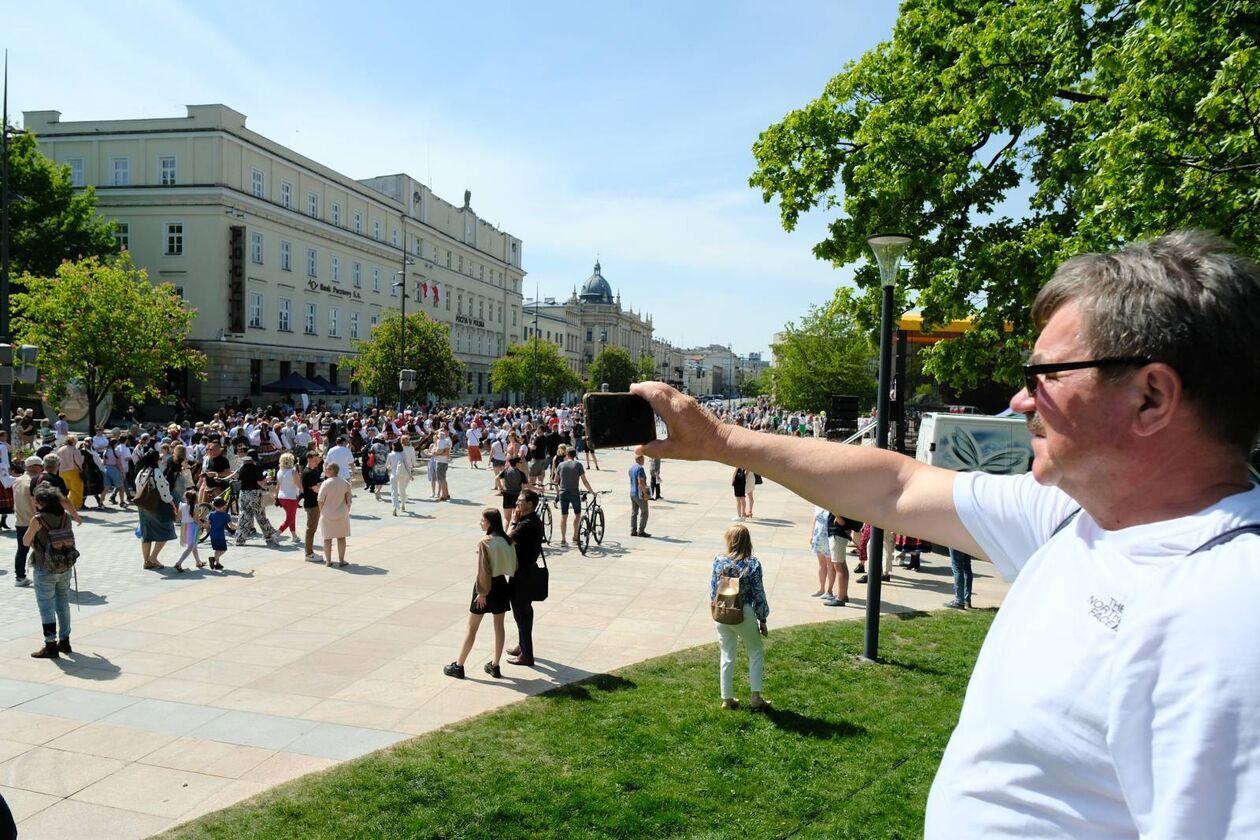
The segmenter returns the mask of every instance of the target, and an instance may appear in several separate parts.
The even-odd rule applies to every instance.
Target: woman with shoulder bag
[[[139,525],[145,569],[161,569],[165,567],[158,562],[158,556],[166,543],[176,538],[174,523],[178,512],[177,504],[171,494],[169,483],[159,466],[160,451],[151,448],[145,452],[137,464],[136,483],[136,502],[140,520]]]
[[[710,586],[710,599],[713,604],[716,619],[720,583],[722,578],[738,578],[738,596],[742,604],[742,619],[733,624],[715,620],[720,649],[720,674],[721,706],[725,709],[738,709],[739,702],[734,695],[734,662],[738,643],[741,639],[747,649],[750,685],[749,708],[754,711],[767,710],[771,704],[762,697],[764,649],[762,638],[768,635],[767,621],[769,609],[764,589],[761,564],[753,554],[750,534],[744,525],[733,525],[725,533],[725,552],[714,557]]]

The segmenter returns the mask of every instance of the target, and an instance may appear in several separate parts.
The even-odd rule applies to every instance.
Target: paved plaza
[[[28,657],[39,644],[39,620],[32,590],[12,587],[12,530],[0,534],[0,790],[13,809],[23,838],[141,838],[303,775],[560,685],[664,653],[715,641],[706,595],[711,561],[734,512],[729,467],[665,462],[662,475],[665,500],[652,505],[648,540],[629,538],[628,450],[604,452],[591,484],[615,492],[604,498],[609,528],[603,545],[584,557],[575,549],[548,548],[552,597],[536,606],[536,669],[503,665],[503,679],[494,680],[480,671],[493,645],[492,626],[484,622],[464,682],[446,678],[440,667],[455,658],[464,632],[474,573],[479,510],[498,503],[489,472],[453,464],[450,475],[453,503],[430,503],[424,474],[410,486],[420,496],[410,517],[392,518],[389,506],[357,490],[347,570],[304,561],[301,545],[232,547],[224,558],[227,572],[172,572],[179,546],[166,547],[164,572],[142,572],[135,513],[87,511],[80,536],[80,607],[73,612],[73,654],[51,662]],[[808,546],[813,506],[768,481],[758,489],[752,533],[771,607],[767,664],[769,696],[787,664],[774,662],[774,630],[789,624],[862,618],[865,586],[852,586],[850,606],[830,609],[808,595],[816,588],[816,562]],[[947,559],[933,553],[918,574],[897,569],[884,590],[887,611],[937,609],[953,594]],[[1006,589],[989,564],[976,562],[975,606],[996,606]],[[508,617],[509,646],[516,630]]]

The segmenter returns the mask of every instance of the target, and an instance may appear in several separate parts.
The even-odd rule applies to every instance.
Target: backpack
[[[79,556],[69,516],[62,513],[59,527],[54,527],[46,515],[38,514],[46,533],[36,537],[47,544],[43,552],[44,564],[52,573],[62,573],[73,569]]]
[[[716,592],[711,605],[711,612],[713,620],[718,623],[730,625],[736,625],[742,623],[744,619],[743,608],[743,600],[741,592],[741,578],[733,576],[721,575],[718,579]]]
[[[151,471],[147,481],[138,484],[133,501],[140,508],[148,512],[153,512],[159,509],[162,502],[154,481],[153,474]]]

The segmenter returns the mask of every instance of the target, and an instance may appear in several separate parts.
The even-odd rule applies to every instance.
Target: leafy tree
[[[397,311],[389,310],[367,338],[353,343],[358,356],[348,358],[352,380],[358,383],[363,391],[387,402],[397,401],[399,395],[398,380],[401,350],[403,367],[417,370],[417,388],[411,395],[422,400],[427,394],[446,399],[458,397],[463,393],[465,383],[464,368],[451,349],[448,326],[430,318],[423,312],[407,314],[405,329],[406,347],[402,348],[402,317]]]
[[[504,355],[493,363],[490,374],[491,388],[496,391],[514,391],[522,394],[535,395],[535,371],[537,375],[537,393],[552,403],[558,403],[565,394],[579,391],[584,386],[581,377],[572,370],[559,348],[553,341],[531,340],[510,346]]]
[[[828,408],[831,396],[836,394],[857,395],[861,402],[869,404],[875,398],[876,384],[875,369],[877,354],[868,337],[853,316],[854,303],[852,289],[839,289],[828,304],[811,307],[798,326],[794,322],[786,325],[783,341],[775,345],[776,364],[769,372],[776,401],[789,410],[823,411]]]
[[[770,393],[770,377],[768,372],[758,375],[739,378],[739,392],[742,397],[754,397]]]
[[[15,276],[27,272],[40,277],[53,277],[62,261],[117,253],[118,246],[114,238],[115,222],[96,215],[96,197],[94,188],[90,186],[77,193],[71,184],[69,166],[58,166],[40,152],[34,134],[13,135],[9,143],[11,192],[10,211],[11,270]]]
[[[658,373],[655,361],[651,355],[644,355],[639,358],[637,377],[638,381],[649,381],[654,379]]]
[[[62,400],[71,381],[80,385],[87,399],[89,428],[95,428],[97,408],[108,393],[126,402],[161,397],[169,370],[185,370],[197,378],[204,378],[205,355],[185,345],[195,316],[169,284],[153,285],[144,270],[136,268],[126,254],[107,262],[94,257],[74,262],[61,262],[52,278],[24,274],[20,281],[25,291],[13,295],[14,331],[18,341],[39,346],[38,366],[50,403]]]
[[[1029,303],[1063,258],[1183,227],[1213,228],[1254,253],[1260,246],[1260,34],[1253,2],[1188,3],[1183,0],[905,0],[891,40],[874,48],[829,81],[819,97],[761,133],[753,148],[758,167],[750,180],[767,201],[778,198],[784,228],[794,229],[801,214],[818,207],[840,212],[814,254],[837,265],[863,261],[855,280],[867,293],[865,325],[878,309],[878,279],[864,240],[873,232],[900,231],[918,236],[909,253],[909,282],[927,321],[938,324],[975,313],[978,329],[960,340],[938,343],[928,354],[928,372],[956,386],[971,386],[979,377],[1018,381],[1018,354],[1030,341]]]
[[[589,382],[589,390],[598,391],[604,383],[609,386],[610,391],[617,392],[626,391],[639,374],[639,367],[623,348],[612,346],[606,346],[595,357],[588,370]]]

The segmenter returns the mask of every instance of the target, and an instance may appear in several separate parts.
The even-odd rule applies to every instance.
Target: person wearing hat
[[[26,573],[29,548],[23,541],[34,511],[33,483],[43,471],[43,460],[37,456],[32,455],[25,460],[25,473],[14,481],[13,492],[17,546],[14,560],[15,586],[20,587],[30,586],[31,582]]]
[[[237,473],[237,477],[240,482],[240,513],[236,538],[237,545],[243,545],[247,539],[256,535],[255,522],[268,545],[278,545],[278,540],[275,529],[267,518],[263,508],[263,489],[269,483],[258,460],[258,451],[252,448],[247,451],[244,459]]]

